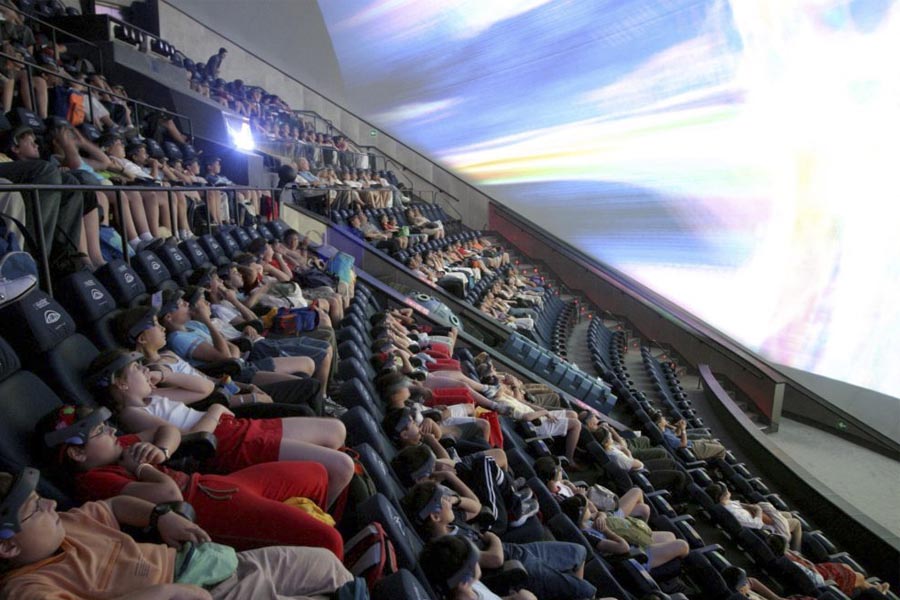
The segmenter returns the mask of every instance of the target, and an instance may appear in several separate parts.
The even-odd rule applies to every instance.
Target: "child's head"
[[[452,523],[456,519],[450,500],[453,494],[446,488],[433,481],[425,481],[415,485],[403,499],[402,504],[405,512],[426,540],[434,537],[441,532],[443,527]]]
[[[140,362],[143,358],[141,354],[120,349],[112,349],[102,353],[93,360],[88,370],[88,383],[94,391],[97,400],[115,410],[131,405],[140,405],[152,392],[147,370]]]
[[[91,407],[64,405],[45,415],[36,425],[35,432],[48,452],[48,462],[54,466],[85,471],[93,468],[114,464],[121,456],[122,448],[117,442],[114,428],[106,422],[111,416],[110,410],[104,407],[95,409]]]
[[[157,316],[158,310],[147,305],[133,308],[126,309],[114,318],[114,326],[119,343],[125,348],[134,349],[146,355],[150,351],[157,351],[165,346],[166,342],[165,330],[159,322]]]
[[[583,424],[586,429],[593,432],[598,430],[600,427],[600,420],[596,414],[590,411],[583,411],[578,415]]]
[[[39,496],[36,492],[40,474],[36,469],[26,468],[17,477],[7,473],[0,473],[0,571],[6,572],[10,569],[34,563],[48,558],[58,551],[65,536],[65,530],[56,511],[56,502]]]
[[[577,494],[560,503],[561,510],[565,514],[580,528],[588,527],[591,521],[594,516],[591,504],[585,496]]]
[[[746,572],[741,568],[734,566],[729,566],[723,570],[721,574],[729,590],[746,595],[751,589],[751,587]]]
[[[388,411],[383,422],[383,427],[391,439],[395,446],[401,448],[421,444],[421,434],[419,426],[412,412],[409,408],[396,408]]]
[[[730,492],[725,484],[716,482],[718,483],[713,483],[707,486],[705,490],[707,494],[715,504],[723,504],[728,502],[731,498]]]
[[[451,597],[469,590],[473,584],[480,579],[481,573],[479,564],[480,552],[469,540],[459,536],[445,535],[428,542],[419,557],[419,561],[422,566],[426,576],[434,589],[444,597]]]
[[[611,435],[609,431],[605,428],[600,428],[595,432],[595,438],[602,448],[609,449],[612,445],[613,440]]]
[[[410,397],[410,381],[402,372],[393,371],[379,377],[376,384],[383,400],[389,409],[394,408],[403,408],[406,402]]]
[[[158,310],[157,319],[167,331],[171,331],[182,326],[190,320],[190,305],[183,299],[184,293],[181,289],[169,289],[155,293],[152,299],[153,306]]]
[[[544,456],[536,460],[533,466],[536,475],[548,488],[553,493],[557,493],[559,484],[562,479],[563,471],[556,456]]]
[[[432,451],[426,445],[420,444],[415,446],[409,446],[400,451],[392,461],[392,467],[403,485],[409,487],[426,480],[430,479],[434,471],[436,459]]]

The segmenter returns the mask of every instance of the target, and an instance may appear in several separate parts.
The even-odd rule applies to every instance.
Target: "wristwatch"
[[[166,514],[172,511],[173,508],[171,503],[166,503],[155,505],[150,515],[149,527],[152,529],[157,529],[159,519]]]

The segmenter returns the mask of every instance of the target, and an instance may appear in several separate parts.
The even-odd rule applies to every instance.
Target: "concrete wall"
[[[414,150],[406,146],[355,115],[343,102],[343,87],[338,64],[318,6],[313,0],[269,0],[254,2],[235,0],[159,0],[160,35],[192,59],[204,61],[222,46],[229,51],[223,70],[224,77],[231,79],[239,78],[252,85],[259,85],[280,96],[294,108],[314,111],[332,122],[334,126],[359,144],[374,146],[406,167],[407,173],[397,173],[401,180],[408,178],[417,189],[446,192],[436,196],[452,215],[458,215],[470,227],[483,228],[488,222],[488,197]],[[374,128],[376,136],[369,135]]]

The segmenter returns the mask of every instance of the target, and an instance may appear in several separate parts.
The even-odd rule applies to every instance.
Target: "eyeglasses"
[[[34,508],[26,517],[20,519],[19,523],[22,524],[23,523],[38,513],[38,512],[47,511],[51,505],[52,501],[51,500],[38,496],[37,497]]]
[[[115,434],[116,428],[108,423],[104,422],[99,426],[99,430],[95,433],[88,436],[87,441],[101,436],[107,434]]]

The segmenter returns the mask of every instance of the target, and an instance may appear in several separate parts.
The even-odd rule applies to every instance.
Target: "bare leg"
[[[129,239],[133,239],[145,233],[151,233],[148,222],[142,198],[139,192],[125,192],[125,200],[123,203],[123,210],[129,213],[131,223],[134,230],[134,235],[129,234]],[[126,220],[126,225],[128,224],[128,220]]]
[[[161,228],[167,229],[170,235],[174,234],[173,226],[168,194],[161,192],[155,193],[159,206],[159,223]]]
[[[14,78],[10,77],[3,81],[2,99],[3,109],[4,113],[9,112],[12,107],[13,98],[16,82]]]
[[[329,482],[326,506],[331,506],[350,481],[354,472],[354,465],[349,456],[338,450],[345,443],[346,431],[342,423],[338,419],[316,418],[287,418],[282,420],[283,429],[279,460],[306,460],[320,462],[329,473]]]
[[[83,224],[81,238],[79,245],[80,249],[86,253],[95,269],[106,264],[100,248],[99,227],[99,217],[97,209],[92,211],[83,216]]]
[[[150,234],[155,238],[160,237],[159,233],[160,219],[160,204],[154,192],[146,192],[141,194],[143,206]]]
[[[285,374],[302,373],[306,375],[312,375],[315,370],[315,363],[310,357],[278,357],[272,359],[275,364],[275,372]]]
[[[637,487],[633,487],[620,497],[619,502],[619,508],[625,516],[633,516],[646,521],[649,516],[649,506],[644,503],[643,491]]]
[[[576,418],[569,418],[566,441],[566,457],[571,463],[575,464],[574,454],[580,437],[581,427],[581,422]]]
[[[659,544],[654,543],[647,549],[649,558],[649,567],[654,568],[664,564],[676,558],[679,558],[687,555],[689,551],[688,543],[680,539],[668,542]]]

